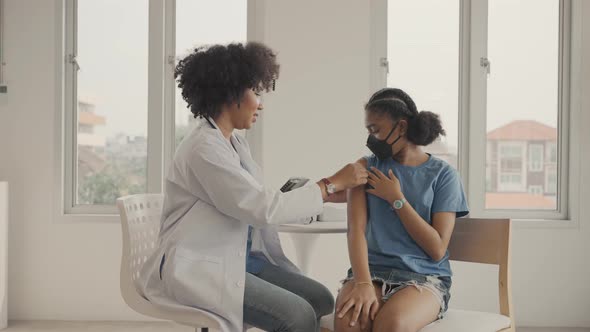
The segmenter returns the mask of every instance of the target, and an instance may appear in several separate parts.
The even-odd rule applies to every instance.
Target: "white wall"
[[[8,227],[8,183],[0,181],[0,330],[7,326],[8,311],[7,313],[7,290],[8,292],[7,283],[7,271],[8,255],[7,251]]]
[[[9,181],[11,186],[9,262],[9,319],[136,319],[141,317],[129,311],[119,296],[118,275],[120,233],[119,224],[78,223],[65,224],[52,219],[53,188],[56,114],[56,1],[8,0],[6,4],[6,51],[8,94],[0,96],[0,179]],[[319,1],[268,1],[265,40],[278,51],[282,69],[276,92],[267,99],[264,114],[264,166],[269,183],[278,186],[290,175],[301,175],[316,178],[335,172],[342,164],[362,156],[365,136],[362,126],[362,105],[369,95],[369,7],[366,1]],[[513,293],[518,325],[590,326],[590,282],[590,229],[586,218],[590,213],[590,208],[582,204],[580,227],[573,229],[515,229],[513,241]],[[346,245],[342,235],[325,236],[314,263],[313,275],[334,289],[347,268]],[[475,276],[473,270],[457,265],[456,291],[453,300],[455,307],[495,308],[495,290],[492,286],[480,291],[474,287],[481,283],[493,285],[493,276]],[[579,123],[590,124],[590,63],[583,62],[583,98]],[[582,161],[590,162],[590,131],[586,130],[573,146],[580,150]],[[347,121],[360,124],[358,133],[338,132],[336,122]],[[585,32],[582,59],[590,59],[590,23],[584,26]],[[590,175],[582,173],[580,197],[590,197]],[[358,109],[358,118],[341,117],[341,113],[354,114]],[[584,13],[590,14],[590,3],[584,2]],[[292,251],[287,240],[287,252]]]
[[[9,252],[9,319],[131,319],[137,317],[121,300],[118,289],[118,268],[120,253],[120,228],[119,224],[59,223],[53,219],[54,169],[56,110],[56,1],[32,0],[11,0],[5,2],[6,17],[6,77],[9,93],[0,97],[0,178],[8,181],[11,189]]]

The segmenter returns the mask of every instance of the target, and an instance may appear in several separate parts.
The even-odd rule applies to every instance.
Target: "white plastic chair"
[[[498,277],[500,313],[492,313],[475,311],[452,309],[448,310],[444,319],[426,326],[421,332],[515,332],[512,308],[510,281],[510,219],[483,219],[463,218],[456,221],[455,228],[449,246],[450,260],[487,264],[498,265],[499,269]],[[333,332],[333,314],[322,318],[322,326]]]
[[[152,253],[156,247],[160,226],[160,219],[162,211],[163,195],[159,194],[141,194],[117,198],[117,206],[120,212],[122,231],[122,256],[120,274],[120,285],[122,297],[129,307],[141,314],[155,318],[173,321],[188,326],[194,327],[196,332],[208,332],[210,328],[220,329],[218,323],[213,319],[190,308],[173,310],[155,305],[139,294],[134,282],[139,276],[142,265]]]

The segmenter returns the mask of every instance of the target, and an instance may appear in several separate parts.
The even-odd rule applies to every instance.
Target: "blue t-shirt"
[[[373,155],[366,158],[368,168],[375,167],[385,174],[391,169],[400,182],[402,192],[409,203],[426,222],[432,225],[432,214],[439,212],[456,212],[457,217],[468,215],[468,208],[462,184],[457,171],[444,161],[430,155],[426,162],[418,166],[405,166],[392,159],[381,161]],[[367,221],[366,234],[369,264],[414,272],[427,275],[451,276],[448,251],[440,261],[434,261],[428,255],[412,238],[403,225],[398,215],[386,201],[376,196],[367,193]]]

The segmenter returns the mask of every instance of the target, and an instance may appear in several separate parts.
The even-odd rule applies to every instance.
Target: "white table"
[[[307,225],[295,224],[287,224],[279,226],[278,231],[280,232],[289,233],[289,234],[293,241],[297,256],[298,265],[302,272],[307,275],[310,270],[311,257],[314,252],[317,242],[321,234],[328,234],[347,233],[347,222],[343,220],[341,221],[317,221]]]

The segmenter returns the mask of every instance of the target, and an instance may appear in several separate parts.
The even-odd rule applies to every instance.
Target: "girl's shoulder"
[[[430,167],[438,169],[442,171],[450,171],[454,170],[453,166],[452,166],[446,161],[434,155],[430,155],[430,158],[428,162]]]
[[[373,154],[369,154],[371,155],[366,155],[360,158],[357,162],[358,162],[368,167],[370,166],[374,166],[377,159],[375,155]]]

